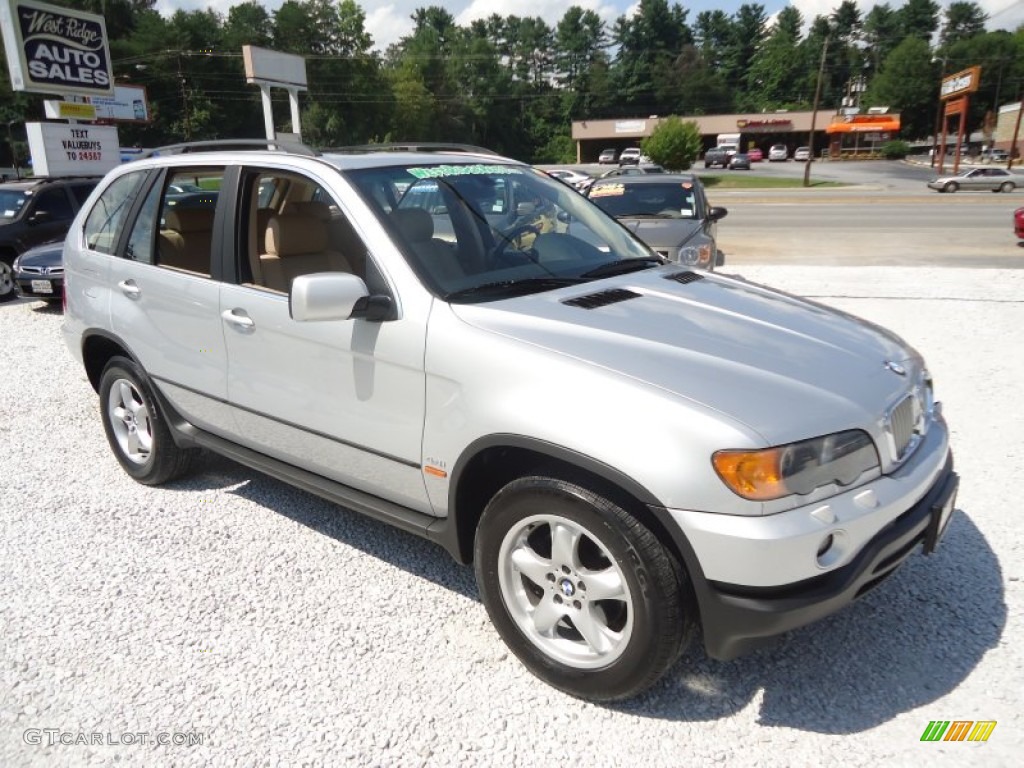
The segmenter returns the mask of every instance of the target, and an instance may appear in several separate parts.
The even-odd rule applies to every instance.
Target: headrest
[[[330,208],[327,203],[320,201],[293,201],[287,203],[283,209],[283,213],[310,216],[325,221],[329,221],[331,217]]]
[[[173,208],[166,213],[164,220],[164,228],[174,230],[181,233],[192,232],[211,231],[213,222],[214,210],[206,208],[185,208],[181,209]]]
[[[269,254],[281,257],[304,254],[325,252],[328,246],[328,235],[325,222],[315,217],[295,214],[281,214],[271,217],[266,234],[266,247]]]
[[[405,238],[411,242],[423,242],[431,239],[433,235],[433,221],[430,214],[426,210],[417,208],[395,210],[390,215],[397,228]]]

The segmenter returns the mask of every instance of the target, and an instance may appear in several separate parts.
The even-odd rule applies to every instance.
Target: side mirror
[[[516,213],[517,217],[522,217],[531,215],[536,211],[536,207],[534,203],[526,202],[517,204]]]
[[[361,278],[349,273],[325,272],[299,276],[293,280],[289,294],[289,309],[292,319],[298,322],[307,322],[351,319],[358,302],[368,298],[369,294],[365,284]]]
[[[708,210],[708,219],[712,221],[717,221],[725,217],[728,213],[727,209],[723,207],[713,206]]]
[[[41,210],[33,213],[28,219],[28,223],[33,224],[38,224],[45,223],[53,218],[50,212],[45,210]]]

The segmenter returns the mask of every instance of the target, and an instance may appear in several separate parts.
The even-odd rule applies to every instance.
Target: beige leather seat
[[[266,234],[266,252],[259,257],[264,287],[287,293],[293,279],[298,276],[318,272],[335,271],[352,272],[351,266],[343,254],[329,249],[327,222],[315,215],[307,215],[303,213],[282,213],[271,217]]]
[[[210,264],[214,210],[207,208],[170,209],[164,217],[164,226],[160,233],[160,253],[159,262],[162,265],[210,275]]]
[[[396,227],[412,248],[426,269],[440,281],[463,278],[467,275],[459,263],[455,250],[451,244],[433,238],[433,219],[426,210],[418,208],[394,210],[390,215]]]

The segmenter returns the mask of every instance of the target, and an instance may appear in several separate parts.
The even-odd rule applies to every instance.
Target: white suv
[[[675,663],[699,626],[709,655],[729,660],[774,636],[837,611],[888,577],[918,546],[933,550],[952,512],[957,486],[947,432],[921,357],[895,335],[844,314],[734,278],[686,269],[659,257],[589,200],[538,170],[494,155],[449,151],[365,151],[331,154],[187,147],[196,150],[135,161],[111,171],[76,217],[66,242],[66,340],[99,395],[101,418],[113,454],[130,476],[145,484],[160,484],[186,472],[197,448],[205,448],[443,545],[459,562],[473,562],[483,602],[503,640],[536,675],[567,692],[592,699],[616,699],[642,692]]]
[[[780,161],[784,161],[788,160],[789,154],[787,146],[784,144],[775,144],[770,147],[768,158],[770,162]]]
[[[620,155],[618,161],[620,166],[627,165],[638,165],[643,157],[641,149],[637,147],[625,148]]]

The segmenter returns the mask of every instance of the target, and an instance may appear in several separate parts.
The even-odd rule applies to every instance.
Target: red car
[[[1024,240],[1024,207],[1016,209],[1014,213],[1014,230],[1018,239]]]
[[[748,149],[747,154],[751,162],[759,162],[763,161],[764,157],[763,151],[757,147]]]

